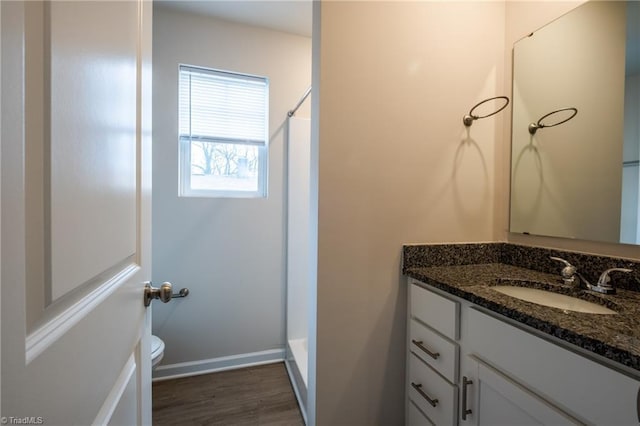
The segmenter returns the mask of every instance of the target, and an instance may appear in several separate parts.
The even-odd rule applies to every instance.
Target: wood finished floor
[[[153,400],[153,422],[154,426],[175,425],[261,425],[304,426],[303,420],[283,363],[260,366],[165,381],[154,383],[152,388]]]

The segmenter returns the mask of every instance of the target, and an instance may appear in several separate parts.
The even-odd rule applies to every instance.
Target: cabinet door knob
[[[463,376],[462,387],[462,410],[461,417],[463,421],[467,421],[467,415],[472,413],[472,410],[467,408],[468,390],[469,385],[473,384],[473,381],[469,379],[465,376]]]
[[[423,345],[423,341],[419,341],[412,339],[412,343],[415,345],[428,355],[434,359],[436,359],[441,355],[437,352],[433,352],[431,351]]]
[[[430,398],[422,389],[422,384],[417,384],[413,382],[412,381],[411,385],[432,407],[436,407],[438,403],[439,402],[437,398]]]

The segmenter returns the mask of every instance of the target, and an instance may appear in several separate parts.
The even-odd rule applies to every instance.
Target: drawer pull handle
[[[431,351],[423,345],[423,341],[419,341],[412,339],[412,343],[422,350],[424,352],[434,359],[436,359],[441,355],[437,352],[433,352]]]
[[[463,375],[462,388],[462,412],[461,417],[463,421],[466,421],[467,417],[467,415],[472,413],[472,409],[467,409],[467,403],[468,393],[467,395],[468,390],[468,386],[473,384],[473,381],[466,378],[468,377],[464,376]]]
[[[637,405],[636,409],[637,409],[638,420],[640,421],[640,389],[638,390],[637,399]]]
[[[422,389],[422,384],[417,384],[413,382],[412,381],[411,385],[432,407],[436,407],[438,403],[438,399],[433,399],[428,396]]]

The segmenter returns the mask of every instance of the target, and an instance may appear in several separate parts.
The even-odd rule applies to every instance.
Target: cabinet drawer
[[[409,374],[409,379],[407,384],[409,399],[426,414],[431,421],[437,425],[450,425],[455,424],[457,404],[457,388],[446,381],[417,357],[411,353],[410,357]],[[427,398],[431,399],[433,403],[430,403]]]
[[[407,420],[405,421],[406,426],[433,426],[433,423],[426,417],[424,415],[416,406],[413,402],[409,401],[408,406]]]
[[[420,358],[432,367],[448,380],[453,383],[457,383],[458,346],[446,339],[427,327],[415,320],[410,320],[410,327],[409,350]]]
[[[457,340],[459,336],[458,329],[459,308],[459,303],[439,295],[431,291],[425,289],[413,283],[410,287],[410,310],[411,316],[418,319],[452,340]]]

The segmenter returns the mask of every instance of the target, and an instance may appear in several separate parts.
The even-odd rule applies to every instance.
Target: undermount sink
[[[509,296],[540,305],[557,308],[564,310],[585,313],[610,315],[616,312],[604,306],[577,298],[549,291],[525,287],[506,285],[491,286],[491,288],[496,291]]]

